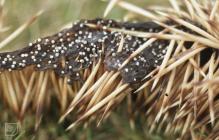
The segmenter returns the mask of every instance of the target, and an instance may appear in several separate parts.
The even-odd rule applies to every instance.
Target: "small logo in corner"
[[[11,137],[16,136],[19,132],[19,128],[18,123],[5,123],[5,136],[7,137]]]

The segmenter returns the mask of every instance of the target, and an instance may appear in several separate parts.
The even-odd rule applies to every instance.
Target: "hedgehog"
[[[61,116],[59,122],[62,123],[71,113],[74,114],[74,122],[66,128],[69,130],[80,123],[84,123],[94,119],[99,123],[104,119],[108,117],[114,108],[120,104],[126,97],[131,96],[131,100],[132,104],[130,113],[138,119],[138,115],[144,115],[147,122],[145,125],[149,128],[151,133],[161,131],[168,135],[173,134],[182,139],[214,139],[218,137],[219,133],[218,123],[219,111],[217,109],[219,104],[218,97],[218,65],[219,61],[218,54],[219,43],[218,36],[218,15],[217,10],[219,3],[218,1],[212,2],[205,0],[199,3],[194,0],[187,1],[171,1],[173,9],[158,7],[153,7],[148,11],[135,6],[127,2],[121,1],[111,1],[107,10],[116,4],[133,12],[146,16],[150,20],[139,22],[134,22],[128,21],[124,22],[111,19],[100,18],[87,20],[86,19],[77,21],[70,27],[50,36],[39,38],[23,48],[15,51],[0,53],[0,90],[9,107],[13,110],[19,119],[22,120],[30,105],[36,113],[36,128],[39,126],[43,112],[44,107],[50,94],[55,95],[61,107]],[[17,95],[22,93],[23,97]]]

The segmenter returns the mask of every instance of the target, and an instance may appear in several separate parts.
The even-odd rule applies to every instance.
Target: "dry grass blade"
[[[106,8],[104,12],[103,18],[104,17],[106,17],[116,4],[116,2],[117,4],[119,0],[110,0],[109,3]]]
[[[2,28],[3,24],[2,26],[3,22],[3,10],[5,2],[5,0],[1,0],[0,3],[0,28]]]
[[[6,31],[6,28],[3,28],[3,20],[4,14],[3,10],[5,2],[5,0],[1,0],[0,3],[0,33]]]
[[[3,27],[5,28],[0,28],[0,33],[2,33],[7,31],[11,28],[9,27]]]
[[[207,20],[208,19],[207,16],[201,8],[199,4],[198,4],[196,0],[190,0],[191,4],[197,12],[196,12],[203,20]]]
[[[119,3],[118,1],[118,5],[123,8],[128,9],[126,10],[131,11],[135,13],[151,19],[157,20],[161,20],[159,18],[150,12],[145,10],[145,9],[140,8],[130,3],[124,1],[120,1]]]
[[[177,13],[179,15],[181,15],[181,12],[180,7],[178,1],[179,0],[169,0],[169,1],[174,9]]]
[[[0,3],[1,7],[4,5],[5,1],[6,0],[1,0]]]
[[[219,6],[219,1],[217,0],[215,2],[215,4],[211,12],[210,17],[209,19],[211,20],[215,20],[214,19],[217,13]]]
[[[0,43],[0,50],[8,44],[13,40],[20,34],[31,24],[43,13],[43,11],[39,11],[38,13],[31,18],[25,23],[22,25],[16,30],[6,38],[2,41]]]
[[[192,20],[193,18],[194,20],[194,14],[195,16],[194,10],[192,6],[189,2],[188,0],[184,0],[183,2],[184,2],[187,8],[187,10],[188,10]]]

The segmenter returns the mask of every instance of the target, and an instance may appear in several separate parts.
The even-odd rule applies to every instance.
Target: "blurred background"
[[[109,1],[104,0],[67,0],[5,0],[3,5],[0,8],[0,28],[5,29],[4,31],[0,31],[0,42],[1,42],[39,11],[41,10],[45,11],[30,25],[12,41],[4,47],[1,51],[15,50],[26,46],[30,42],[39,37],[43,37],[57,32],[67,25],[68,25],[79,19],[90,19],[99,17],[103,17],[104,11]],[[43,122],[38,132],[34,133],[34,114],[27,114],[28,116],[25,121],[25,126],[22,126],[20,133],[16,136],[15,140],[32,139],[48,140],[50,139],[65,140],[69,139],[82,140],[103,140],[101,139],[110,140],[141,140],[145,139],[154,140],[161,140],[166,138],[159,134],[149,135],[147,129],[142,126],[144,122],[139,116],[139,120],[136,120],[136,125],[135,129],[130,129],[129,121],[126,114],[127,110],[122,107],[123,105],[113,113],[109,120],[105,122],[99,127],[94,124],[86,128],[82,126],[69,132],[65,131],[66,126],[64,125],[57,124],[59,114],[54,111],[53,114],[44,114]],[[9,110],[4,110],[2,105],[0,102],[0,108],[1,112],[0,119],[0,140],[5,139],[3,126],[5,122],[15,122],[17,121],[10,112]],[[145,9],[148,5],[157,4],[160,6],[166,4],[166,0],[129,0],[129,2]],[[117,6],[116,5],[107,17],[117,20],[123,20],[129,12]],[[0,0],[1,4],[4,0]],[[54,108],[58,107],[54,104]]]
[[[46,36],[57,32],[66,25],[72,23],[77,20],[82,19],[90,19],[99,17],[103,17],[103,14],[108,2],[107,0],[79,0],[81,1],[75,0],[36,0],[32,1],[28,0],[0,0],[1,1],[5,1],[2,11],[3,11],[3,17],[1,22],[1,26],[9,28],[6,32],[0,34],[0,41],[5,38],[34,15],[41,10],[44,10],[43,14],[21,34],[5,48],[7,50],[22,47],[29,42],[39,37]],[[127,11],[117,6],[116,5],[106,18],[111,18],[117,20],[123,20],[127,14],[131,14]],[[132,3],[145,9],[148,5],[155,4],[165,4],[167,0],[127,0]]]

